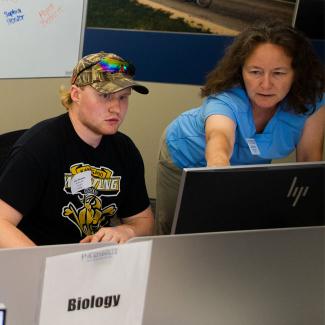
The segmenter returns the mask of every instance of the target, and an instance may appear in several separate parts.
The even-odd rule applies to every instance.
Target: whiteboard
[[[62,77],[71,76],[73,67],[75,66],[82,53],[83,41],[87,4],[87,0],[0,0],[0,42],[1,46],[0,55],[0,78],[27,78],[50,77]]]

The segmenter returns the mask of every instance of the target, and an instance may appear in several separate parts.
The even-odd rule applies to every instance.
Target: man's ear
[[[80,98],[80,93],[81,89],[75,85],[72,85],[71,87],[70,94],[72,101],[78,103]]]

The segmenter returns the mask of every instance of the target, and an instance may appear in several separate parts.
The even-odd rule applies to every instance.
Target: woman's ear
[[[74,85],[71,86],[70,95],[73,102],[78,103],[80,98],[80,90],[82,90],[78,87]]]

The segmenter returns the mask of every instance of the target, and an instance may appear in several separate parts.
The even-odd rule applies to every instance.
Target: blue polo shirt
[[[270,163],[272,159],[278,159],[288,156],[296,147],[300,139],[308,114],[297,114],[292,111],[285,110],[285,104],[280,104],[276,112],[272,118],[268,123],[262,133],[256,133],[251,104],[244,89],[237,87],[219,94],[209,96],[200,107],[192,109],[183,113],[178,117],[167,127],[166,138],[166,143],[173,161],[178,168],[195,167],[202,167],[206,166],[205,152],[206,141],[205,136],[205,121],[211,115],[223,115],[228,117],[234,121],[236,125],[235,143],[230,161],[231,165],[259,164]],[[325,92],[322,98],[316,105],[316,111],[325,104]]]

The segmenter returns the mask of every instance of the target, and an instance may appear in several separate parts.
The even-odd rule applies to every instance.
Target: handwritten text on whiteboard
[[[8,25],[12,25],[17,23],[23,21],[24,17],[24,15],[21,9],[17,8],[19,9],[12,9],[8,11],[4,11],[3,13],[6,18],[6,21]]]
[[[39,11],[40,21],[41,25],[46,26],[52,23],[62,14],[63,10],[60,6],[57,6],[51,3],[50,5],[49,5],[45,8]]]

